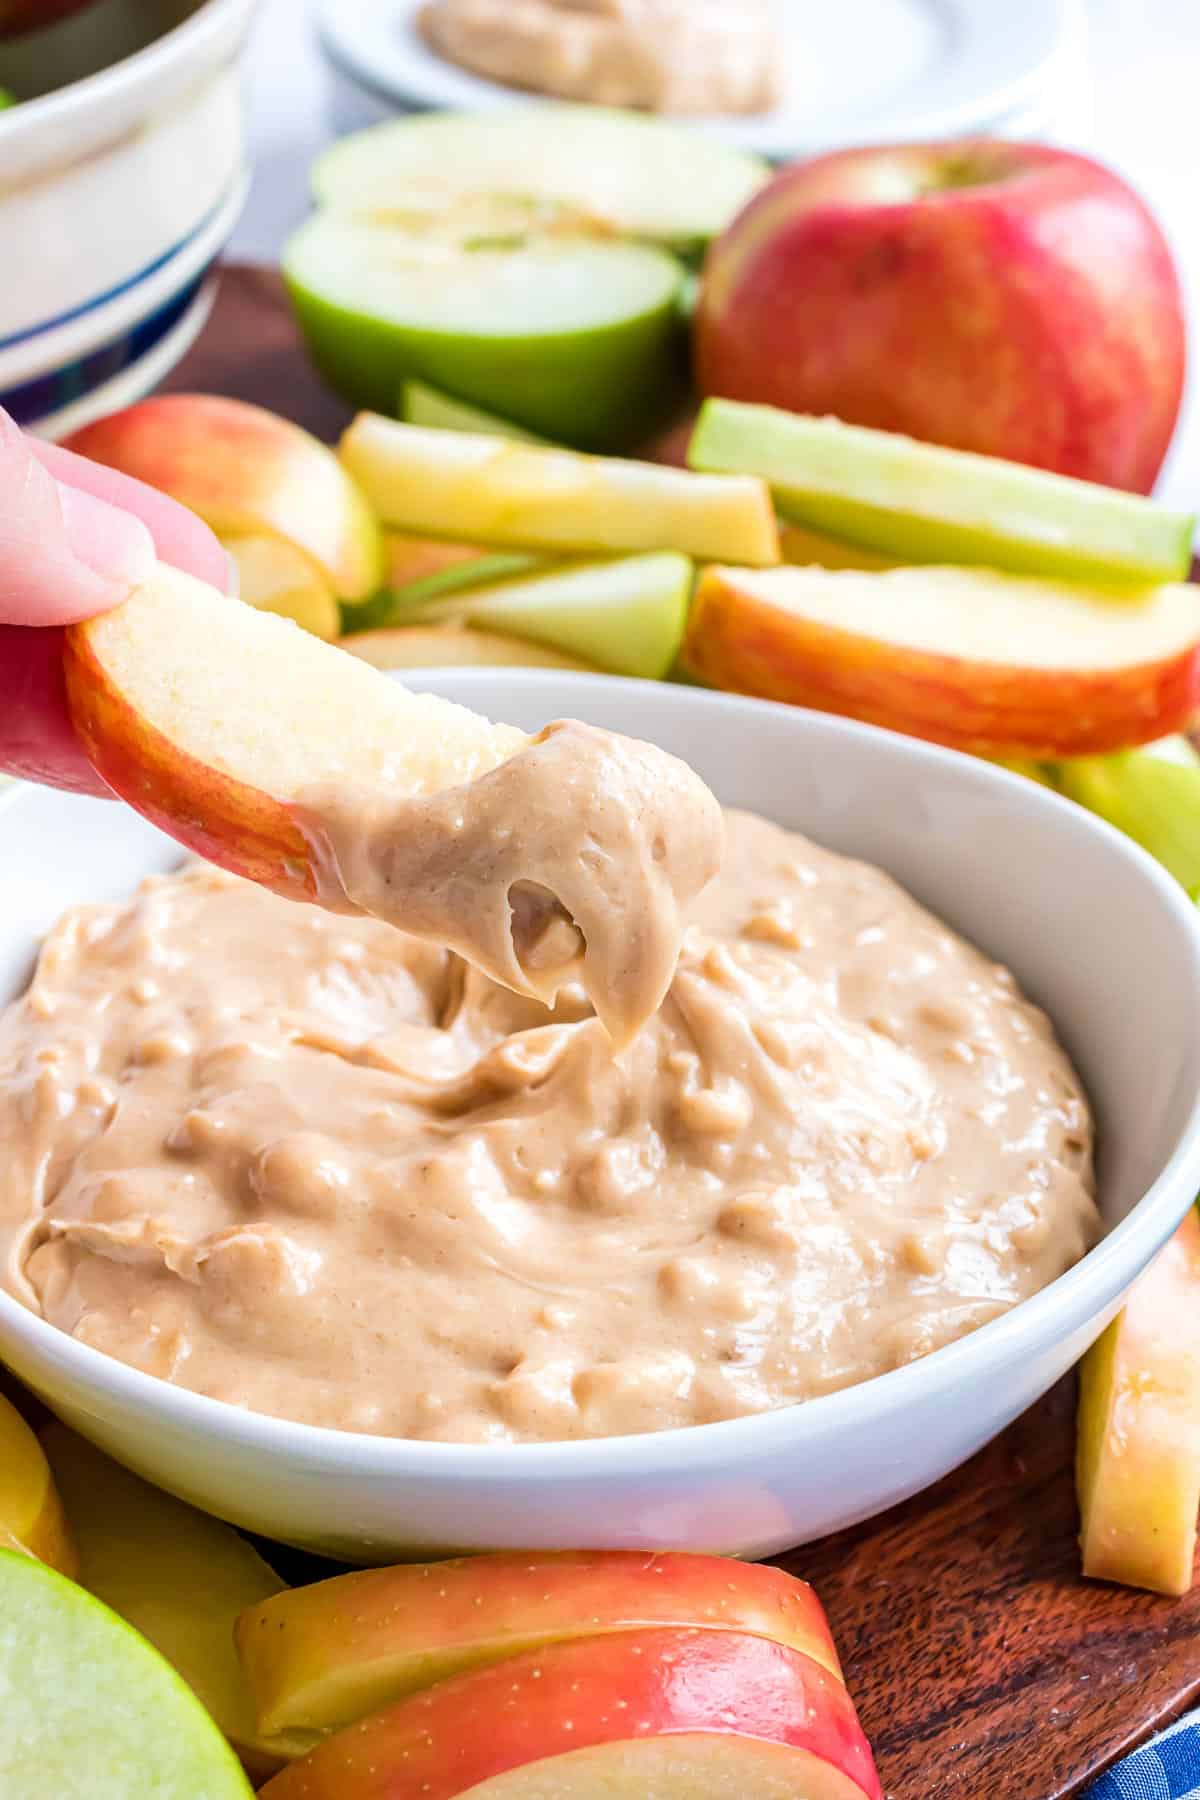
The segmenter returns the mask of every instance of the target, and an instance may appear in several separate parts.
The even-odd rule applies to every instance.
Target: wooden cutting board
[[[850,1688],[874,1747],[888,1800],[1067,1800],[1118,1757],[1200,1697],[1200,1589],[1177,1603],[1079,1580],[1072,1478],[1074,1383],[1067,1380],[975,1459],[930,1491],[875,1520],[780,1560],[814,1583],[829,1612]],[[165,385],[170,390],[224,392],[272,407],[327,438],[336,435],[351,415],[312,372],[298,340],[277,275],[265,269],[226,268],[215,309],[201,338]],[[314,1579],[324,1567],[273,1545],[267,1552],[290,1579]]]

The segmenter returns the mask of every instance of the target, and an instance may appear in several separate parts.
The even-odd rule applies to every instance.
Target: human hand
[[[160,559],[225,589],[228,578],[228,561],[216,538],[194,515],[164,495],[111,469],[28,437],[0,409],[0,770],[73,791],[104,794],[108,791],[91,768],[73,732],[67,713],[61,662],[63,627],[119,604]]]

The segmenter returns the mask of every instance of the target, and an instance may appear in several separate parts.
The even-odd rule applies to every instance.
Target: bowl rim
[[[1058,1343],[1107,1311],[1182,1220],[1200,1192],[1200,1083],[1184,1125],[1154,1180],[1122,1220],[1064,1274],[1005,1313],[924,1357],[849,1387],[744,1417],[647,1433],[582,1439],[474,1444],[382,1436],[289,1420],[203,1395],[132,1367],[70,1336],[0,1289],[0,1319],[69,1382],[189,1434],[220,1437],[226,1447],[299,1466],[369,1479],[452,1480],[504,1487],[520,1482],[594,1479],[600,1482],[705,1474],[813,1447],[913,1404],[972,1390],[972,1377],[1035,1355],[1048,1336]],[[648,684],[656,687],[656,705],[717,710],[750,721],[763,714],[791,719],[798,730],[871,745],[873,753],[905,756],[916,769],[950,769],[966,787],[1055,818],[1069,835],[1097,839],[1134,868],[1179,934],[1200,1037],[1200,912],[1173,878],[1131,839],[1058,793],[982,759],[835,715],[703,689],[555,670],[430,669],[406,671],[411,687],[431,688],[487,713],[498,675],[505,690],[535,698],[548,689],[602,697],[622,693],[645,698]],[[18,783],[0,798],[0,821],[29,792],[30,784]]]
[[[199,0],[192,13],[139,50],[79,80],[0,111],[0,150],[5,162],[5,187],[19,185],[40,169],[67,166],[103,145],[120,140],[146,111],[163,109],[182,84],[194,80],[193,67],[206,68],[236,53],[259,0]]]

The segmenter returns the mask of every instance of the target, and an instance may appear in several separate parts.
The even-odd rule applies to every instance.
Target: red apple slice
[[[522,1764],[469,1788],[469,1800],[864,1800],[864,1790],[831,1763],[808,1752],[749,1736],[695,1732],[615,1741]],[[408,1800],[411,1787],[335,1785],[323,1781],[302,1791],[308,1800]],[[422,1790],[420,1800],[444,1792],[432,1783]]]
[[[565,1640],[665,1624],[735,1630],[761,1635],[800,1650],[840,1679],[838,1659],[821,1605],[808,1585],[775,1568],[698,1555],[600,1552],[555,1554],[507,1553],[352,1573],[275,1596],[241,1614],[234,1635],[258,1709],[261,1732],[286,1735],[292,1743],[338,1727],[398,1698],[462,1671]]]
[[[762,1638],[729,1631],[661,1629],[563,1643],[440,1683],[335,1735],[275,1777],[262,1791],[267,1800],[449,1800],[469,1793],[473,1800],[643,1800],[650,1794],[670,1800],[729,1795],[731,1800],[756,1800],[764,1793],[789,1800],[883,1800],[871,1755],[846,1689],[837,1678],[805,1654]]]
[[[68,440],[70,449],[117,469],[167,493],[198,514],[220,535],[274,535],[302,550],[318,566],[336,595],[351,602],[372,594],[384,576],[381,530],[365,499],[332,452],[302,428],[265,409],[226,397],[183,394],[153,396],[85,427]]]
[[[1062,757],[1119,749],[1185,728],[1200,703],[1200,590],[1179,583],[1128,593],[1018,577],[972,568],[899,569],[874,573],[790,567],[767,571],[713,567],[701,578],[687,630],[683,660],[692,674],[717,687],[835,712],[964,750],[1002,757]]]
[[[525,741],[523,734],[432,696],[412,694],[364,662],[307,634],[282,617],[252,609],[177,571],[160,565],[152,582],[112,612],[67,630],[64,659],[68,704],[75,727],[95,768],[116,793],[194,852],[293,898],[316,898],[319,880],[311,840],[297,821],[295,796],[317,783],[379,779],[385,771],[397,795],[424,793],[465,782],[501,762]]]

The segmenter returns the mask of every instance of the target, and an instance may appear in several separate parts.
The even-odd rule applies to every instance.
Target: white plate
[[[768,114],[692,120],[741,147],[777,158],[850,144],[942,136],[984,128],[1028,104],[1068,34],[1068,0],[837,0],[832,6],[808,0],[777,0],[789,85],[782,102]],[[421,0],[319,0],[320,31],[328,55],[354,81],[394,107],[479,109],[509,103],[521,92],[471,75],[430,52],[415,26]]]

